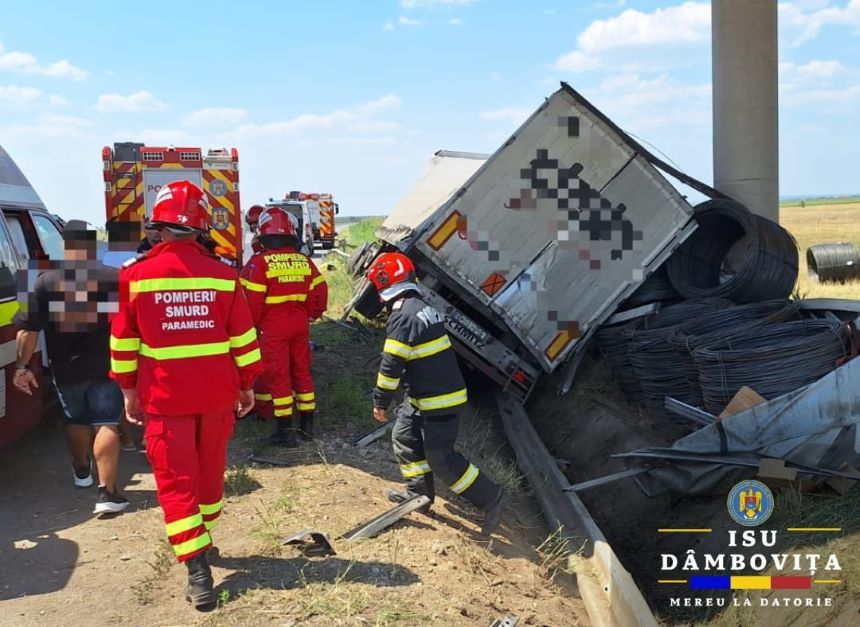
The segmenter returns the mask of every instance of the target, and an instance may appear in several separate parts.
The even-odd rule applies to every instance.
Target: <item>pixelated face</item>
[[[64,243],[64,255],[67,260],[83,260],[96,258],[97,244],[97,233],[93,230],[69,231],[63,233]]]
[[[108,250],[115,251],[122,251],[133,250],[139,245],[140,229],[140,223],[136,221],[127,222],[111,221],[106,224],[106,228],[108,237]]]

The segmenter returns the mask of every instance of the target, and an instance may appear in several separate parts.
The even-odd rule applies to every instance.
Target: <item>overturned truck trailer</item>
[[[718,192],[686,177],[655,158],[564,82],[560,88],[491,156],[441,151],[434,156],[420,180],[389,215],[377,233],[381,242],[359,252],[351,267],[358,276],[380,250],[401,250],[413,260],[428,300],[444,313],[448,330],[460,355],[521,400],[527,398],[542,372],[552,372],[577,353],[594,330],[680,245],[696,226],[690,219],[694,209],[659,171],[658,167],[712,197]],[[364,315],[376,315],[379,305],[366,281],[359,288],[351,306]]]

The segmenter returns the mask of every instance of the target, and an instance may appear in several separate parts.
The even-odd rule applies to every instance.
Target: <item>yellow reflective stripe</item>
[[[446,408],[456,406],[464,403],[468,401],[467,390],[464,388],[456,392],[448,394],[417,399],[410,399],[412,404],[420,410],[430,410]]]
[[[315,402],[311,401],[312,402],[301,402],[297,403],[296,407],[300,412],[314,410],[316,406]]]
[[[457,482],[451,486],[451,490],[457,494],[461,494],[473,484],[479,475],[479,469],[470,463],[467,469]]]
[[[211,538],[208,532],[202,533],[202,535],[185,542],[173,546],[175,554],[179,557],[193,553],[202,549],[211,543]]]
[[[207,531],[211,531],[217,524],[219,520],[219,519],[215,518],[217,519],[206,521],[203,522],[203,523]]]
[[[428,357],[439,353],[452,346],[449,338],[447,334],[432,341],[413,346],[409,357],[407,358],[410,360],[418,359]]]
[[[255,393],[255,398],[256,400],[265,401],[272,401],[273,398],[271,394],[261,394]]]
[[[238,336],[230,336],[230,344],[231,348],[241,348],[255,341],[257,337],[256,329],[252,327],[246,332]]]
[[[408,359],[411,353],[411,347],[394,339],[389,338],[384,342],[383,352]]]
[[[161,278],[143,279],[130,282],[130,291],[140,293],[149,292],[180,290],[200,290],[205,289],[228,292],[235,292],[235,280],[201,277],[176,277],[172,278]]]
[[[110,349],[117,351],[138,351],[141,343],[140,338],[119,338],[112,335],[110,337]]]
[[[401,472],[404,478],[411,478],[424,475],[431,472],[431,469],[427,460],[421,460],[421,461],[403,465],[400,466]]]
[[[234,359],[235,362],[238,367],[244,367],[261,360],[261,354],[260,349],[255,349],[245,354],[239,356],[235,356]]]
[[[189,531],[203,524],[202,515],[200,513],[165,524],[167,535],[172,536],[184,532]]]
[[[323,275],[319,275],[311,281],[310,285],[310,289],[312,289],[316,288],[319,284],[324,283],[326,283],[326,279]]]
[[[273,296],[267,296],[265,299],[265,304],[275,304],[287,302],[303,302],[307,300],[307,294],[291,294],[293,295]]]
[[[152,358],[158,360],[164,360],[217,355],[229,353],[230,349],[230,341],[212,343],[184,345],[158,348],[153,348],[143,343],[141,344],[140,355]]]
[[[200,504],[199,508],[202,515],[209,515],[217,513],[222,509],[223,503],[223,499],[213,504]]]
[[[387,390],[396,390],[398,387],[400,382],[400,378],[395,378],[389,377],[379,372],[376,384],[379,388]]]
[[[295,398],[300,401],[311,401],[315,400],[315,396],[314,392],[308,392],[304,393],[296,393]]]
[[[276,406],[284,406],[293,404],[293,396],[287,396],[285,397],[276,397],[272,398],[273,402]]]
[[[292,405],[284,408],[275,408],[274,412],[274,416],[279,417],[285,417],[292,416],[293,412]]]
[[[111,370],[117,374],[123,374],[138,371],[138,359],[130,360],[120,360],[111,358]]]
[[[240,280],[243,286],[250,291],[261,292],[266,292],[267,286],[263,284],[254,283],[244,278]]]

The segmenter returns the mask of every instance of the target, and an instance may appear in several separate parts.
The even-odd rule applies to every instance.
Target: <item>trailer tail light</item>
[[[525,372],[521,370],[517,370],[513,375],[513,379],[519,383],[525,385],[527,380]]]

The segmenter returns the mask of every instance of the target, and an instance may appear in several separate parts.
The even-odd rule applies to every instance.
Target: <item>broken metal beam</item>
[[[598,478],[574,484],[564,488],[564,492],[578,492],[603,485],[648,472],[650,468],[635,468],[618,472]]]
[[[354,446],[358,448],[364,447],[385,436],[387,432],[391,429],[394,423],[394,420],[390,420],[385,423],[379,425],[370,431],[360,437],[354,442]]]
[[[661,307],[661,302],[654,302],[621,312],[615,314],[608,318],[603,324],[603,326],[609,326],[623,323],[632,320],[659,312]]]
[[[365,538],[371,538],[409,514],[430,504],[430,499],[424,495],[419,495],[408,500],[392,508],[371,520],[342,535],[340,539],[349,542]]]
[[[666,410],[681,417],[705,426],[716,423],[717,417],[706,411],[668,396],[664,400],[664,406]]]

